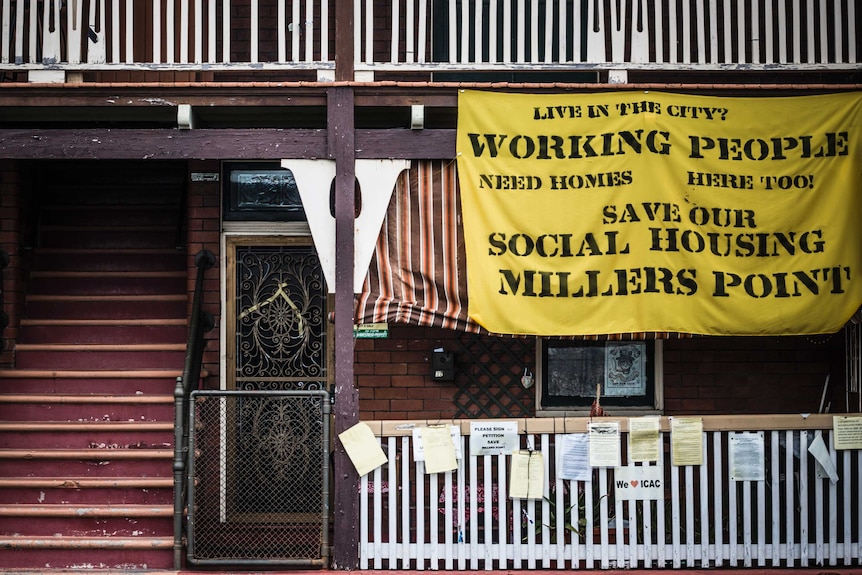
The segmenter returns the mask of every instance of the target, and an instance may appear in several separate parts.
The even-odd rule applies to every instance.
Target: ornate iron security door
[[[227,390],[218,399],[200,395],[194,402],[197,438],[194,456],[195,503],[190,520],[195,562],[267,563],[324,563],[327,545],[329,498],[328,443],[329,439],[328,360],[331,348],[327,341],[326,318],[327,292],[319,261],[309,238],[227,237]]]
[[[297,238],[287,243],[277,244],[270,238],[249,238],[243,243],[240,239],[228,241],[232,257],[227,276],[233,278],[228,295],[228,317],[235,317],[229,337],[233,342],[228,351],[228,388],[243,390],[318,390],[327,388],[327,368],[329,347],[326,340],[326,286],[316,253],[308,238]]]

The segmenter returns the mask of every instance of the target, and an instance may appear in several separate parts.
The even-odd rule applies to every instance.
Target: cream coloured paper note
[[[629,460],[635,462],[648,462],[657,461],[659,457],[659,434],[660,430],[659,417],[655,416],[643,416],[645,417],[630,418],[628,423],[629,427],[629,432],[628,436],[629,444]]]
[[[381,447],[379,442],[368,425],[360,422],[341,433],[339,437],[351,461],[354,465],[360,477],[366,474],[387,462],[387,458]]]
[[[522,451],[513,452],[511,460],[510,487],[509,493],[511,498],[524,499],[542,499],[544,488],[544,461],[542,453],[535,451]]]
[[[424,449],[425,465],[426,474],[439,473],[457,469],[457,462],[454,444],[451,437],[448,424],[440,426],[431,426],[420,428],[420,433]]]
[[[699,466],[703,464],[703,446],[702,442],[703,420],[699,417],[672,417],[671,421],[671,441],[672,463],[676,466]]]

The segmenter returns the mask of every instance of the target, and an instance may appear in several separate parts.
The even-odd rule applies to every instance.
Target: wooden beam
[[[161,129],[0,129],[0,159],[80,159],[143,159],[166,160],[206,159],[267,160],[291,158],[328,158],[327,131],[315,129],[205,129],[189,130]],[[455,130],[414,130],[400,129],[355,130],[355,157],[365,159],[383,158],[404,159],[450,159],[455,157]]]
[[[329,93],[328,116],[328,134],[329,154],[336,162],[335,191],[336,248],[335,313],[335,383],[334,426],[336,436],[357,423],[359,414],[359,400],[354,378],[354,340],[353,335],[354,295],[353,288],[355,205],[355,179],[354,110],[353,89],[349,87],[333,87]],[[358,568],[358,539],[359,509],[357,497],[359,477],[341,442],[334,442],[334,521],[333,568],[350,570]]]
[[[452,129],[420,130],[402,129],[365,129],[356,131],[356,158],[369,159],[379,158],[394,159],[455,159],[456,145],[456,130]]]

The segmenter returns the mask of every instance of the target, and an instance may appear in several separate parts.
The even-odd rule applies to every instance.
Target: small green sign
[[[383,339],[388,338],[389,332],[387,323],[372,323],[370,324],[360,324],[354,326],[354,337],[358,339]]]

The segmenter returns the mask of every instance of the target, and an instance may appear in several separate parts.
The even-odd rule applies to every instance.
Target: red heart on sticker
[[[638,483],[638,480],[632,480],[631,479],[630,484],[632,487],[637,487]]]

